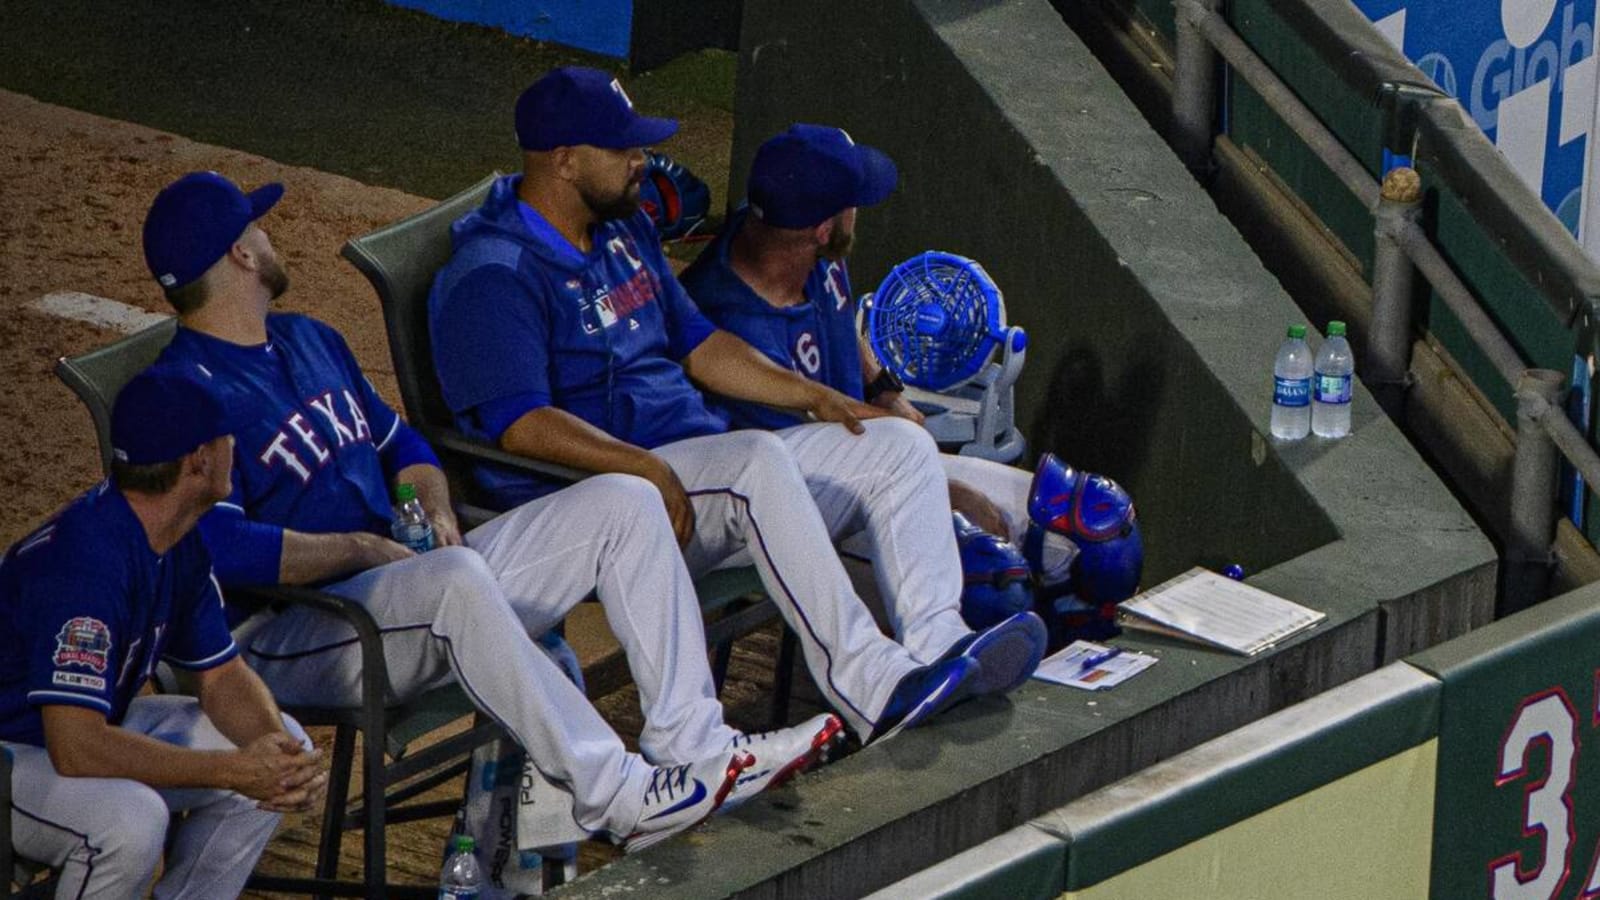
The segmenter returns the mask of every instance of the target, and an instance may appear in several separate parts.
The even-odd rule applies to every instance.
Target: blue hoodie
[[[788,307],[774,307],[747,285],[732,269],[729,260],[730,243],[744,221],[745,209],[735,213],[719,236],[680,277],[682,285],[702,311],[720,328],[739,336],[777,364],[859,400],[863,395],[863,382],[848,275],[843,261],[819,260],[803,287],[804,303]],[[796,412],[714,396],[714,407],[727,413],[736,427],[779,429],[806,421]]]
[[[558,407],[626,442],[647,448],[727,430],[727,420],[709,409],[679,363],[715,330],[684,293],[661,252],[659,236],[644,213],[594,226],[591,252],[584,256],[517,196],[519,175],[498,179],[482,206],[453,224],[453,259],[438,273],[429,300],[430,329],[435,361],[445,401],[463,431],[493,443],[523,414],[547,406]],[[503,468],[479,472],[484,486],[508,506],[551,491],[555,485]]]

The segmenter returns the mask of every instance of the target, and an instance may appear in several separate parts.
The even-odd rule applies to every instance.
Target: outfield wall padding
[[[1440,900],[1532,895],[1578,900],[1600,894],[1600,759],[1589,749],[1600,736],[1600,585],[1580,589],[1291,707],[1094,793],[878,892],[878,900],[902,897],[1114,898],[1180,895],[1201,900],[1248,897],[1301,898],[1428,896]],[[1376,831],[1385,841],[1376,851],[1368,842]],[[1328,821],[1343,831],[1328,840]]]
[[[1222,870],[1239,869],[1239,859],[1196,846],[1231,829],[1277,825],[1263,815],[1304,824],[1305,812],[1287,807],[1317,803],[1323,822],[1312,827],[1349,828],[1351,839],[1315,848],[1319,865],[1346,862],[1354,874],[1373,864],[1396,869],[1395,858],[1374,863],[1357,855],[1371,849],[1354,836],[1363,830],[1393,839],[1397,828],[1417,820],[1411,797],[1395,787],[1412,778],[1427,778],[1432,762],[1441,690],[1438,681],[1405,664],[1394,664],[1240,729],[1091,794],[873,895],[873,900],[897,898],[1046,898],[1079,891],[1084,896],[1134,896],[1125,885],[1161,881],[1193,867],[1196,861],[1172,857],[1181,850]],[[1330,874],[1315,885],[1294,877],[1307,863],[1293,858],[1298,843],[1288,834],[1279,841],[1255,844],[1251,868],[1284,866],[1282,882],[1257,885],[1261,897],[1328,897]],[[1427,833],[1409,835],[1410,847],[1403,877],[1418,885],[1427,882]],[[1221,900],[1238,896],[1236,880],[1219,874],[1215,883],[1190,882],[1183,896]],[[1326,795],[1340,791],[1347,795],[1330,804]]]

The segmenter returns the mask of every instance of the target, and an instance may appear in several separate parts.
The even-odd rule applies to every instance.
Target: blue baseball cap
[[[805,228],[814,226],[849,208],[875,205],[890,196],[898,182],[897,168],[887,155],[872,147],[856,144],[846,131],[833,127],[798,123],[762,144],[755,156],[746,189],[751,213],[768,225],[781,228]]]
[[[270,183],[247,194],[226,178],[216,172],[206,171],[186,174],[161,191],[154,200],[145,220],[143,231],[143,245],[147,265],[159,284],[166,290],[178,288],[195,281],[228,252],[233,244],[252,222],[266,214],[284,194],[282,183]]]
[[[610,149],[623,149],[653,145],[675,134],[679,128],[677,120],[640,116],[617,79],[608,72],[584,67],[562,67],[550,71],[521,93],[516,105],[515,124],[519,144],[524,150],[545,151],[564,146],[587,145]]]
[[[179,459],[206,443],[237,430],[246,415],[237,404],[229,404],[220,395],[217,384],[209,371],[198,365],[159,365],[147,369],[134,377],[120,391],[113,407],[111,421],[111,441],[115,460],[133,465],[149,465]]]

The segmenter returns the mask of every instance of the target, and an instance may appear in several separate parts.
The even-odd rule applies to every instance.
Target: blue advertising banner
[[[1355,0],[1356,4],[1396,46],[1442,89],[1458,99],[1471,117],[1574,236],[1578,236],[1583,205],[1587,147],[1594,122],[1596,73],[1594,46],[1596,3],[1592,0]]]
[[[612,57],[628,58],[630,46],[633,0],[386,0],[394,5],[418,10],[449,21],[465,22],[499,28],[514,35],[558,43]]]

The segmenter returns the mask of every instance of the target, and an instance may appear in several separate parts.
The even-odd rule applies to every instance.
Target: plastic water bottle
[[[453,837],[452,850],[442,867],[438,900],[476,900],[480,897],[482,880],[480,868],[474,854],[475,842],[471,836],[459,834]]]
[[[1277,352],[1274,367],[1274,393],[1270,428],[1273,437],[1282,440],[1297,440],[1305,437],[1311,429],[1311,386],[1313,370],[1312,354],[1305,341],[1306,329],[1304,325],[1289,325],[1286,338]]]
[[[1347,340],[1345,322],[1330,321],[1326,338],[1316,355],[1312,413],[1312,429],[1318,437],[1339,438],[1349,433],[1351,421],[1350,406],[1352,394],[1353,370],[1353,357]]]
[[[396,489],[397,504],[391,526],[391,532],[394,540],[420,554],[433,549],[434,545],[433,527],[416,495],[415,485],[403,482]]]

